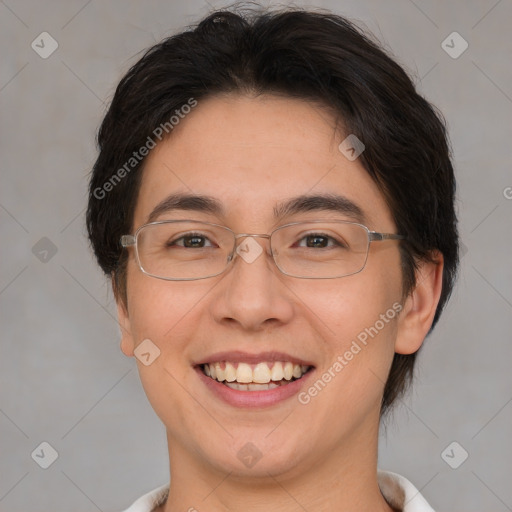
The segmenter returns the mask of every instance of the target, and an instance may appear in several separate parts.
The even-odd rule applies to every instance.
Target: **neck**
[[[157,512],[199,511],[224,512],[236,510],[250,510],[254,512],[267,512],[271,509],[277,512],[295,511],[299,508],[317,512],[359,510],[372,510],[376,512],[393,512],[380,493],[377,480],[377,451],[378,423],[372,432],[357,432],[335,450],[328,453],[312,455],[305,458],[286,471],[275,473],[270,470],[261,472],[256,476],[248,476],[229,470],[224,471],[207,464],[180,444],[168,434],[170,458],[171,485],[168,500]]]

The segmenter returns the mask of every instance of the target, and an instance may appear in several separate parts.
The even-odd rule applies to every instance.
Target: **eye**
[[[299,247],[315,248],[338,247],[346,247],[346,245],[337,241],[337,240],[330,236],[321,233],[316,234],[312,233],[305,236],[298,241],[296,245]]]
[[[197,248],[212,247],[214,246],[208,238],[202,234],[198,233],[190,233],[183,235],[176,239],[171,240],[167,243],[167,247],[180,246],[186,248]]]

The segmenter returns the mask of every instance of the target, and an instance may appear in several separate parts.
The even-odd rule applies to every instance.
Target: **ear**
[[[119,277],[114,270],[111,274],[111,283],[114,296],[117,306],[118,322],[121,332],[121,339],[120,346],[123,353],[127,356],[133,356],[135,347],[133,339],[128,311],[127,302],[126,288],[125,286],[121,289],[119,285]],[[125,275],[123,279],[127,279]]]
[[[419,350],[431,327],[442,290],[442,283],[444,260],[441,253],[435,252],[431,261],[420,263],[416,272],[416,284],[405,300],[404,306],[398,318],[397,337],[395,343],[395,352],[401,354],[411,354]]]
[[[120,346],[123,353],[127,356],[133,356],[135,347],[134,341],[131,330],[131,326],[127,307],[122,299],[118,297],[117,302],[118,321],[121,331],[121,339]]]
[[[115,274],[113,272],[112,277],[112,281],[113,291],[117,306],[118,322],[121,332],[121,339],[120,346],[123,353],[127,356],[133,356],[135,347],[132,333],[127,304],[126,294],[123,295],[118,288]]]

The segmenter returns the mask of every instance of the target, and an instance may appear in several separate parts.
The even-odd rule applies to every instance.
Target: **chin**
[[[232,477],[245,478],[249,477],[266,479],[270,476],[275,477],[300,471],[300,467],[307,457],[307,453],[301,453],[305,450],[304,440],[295,439],[293,434],[288,437],[286,442],[283,434],[270,439],[272,435],[265,439],[270,430],[266,428],[264,433],[260,432],[256,435],[233,436],[228,442],[213,443],[203,447],[203,454],[213,467],[224,474],[230,473]]]

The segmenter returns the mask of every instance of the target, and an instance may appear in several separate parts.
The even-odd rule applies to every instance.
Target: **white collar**
[[[434,512],[425,499],[411,482],[402,476],[395,473],[379,470],[378,473],[378,483],[382,494],[391,507],[404,512]]]
[[[434,511],[413,484],[403,477],[395,473],[379,470],[378,473],[378,483],[381,491],[384,497],[391,507],[402,512],[434,512]],[[151,512],[158,506],[164,503],[167,498],[169,490],[169,485],[164,485],[146,494],[133,503],[134,504],[123,512]]]

